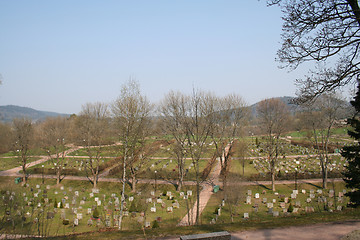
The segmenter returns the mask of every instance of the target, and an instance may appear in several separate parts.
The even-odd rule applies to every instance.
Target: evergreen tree
[[[341,155],[347,159],[348,163],[346,169],[343,173],[344,178],[343,178],[346,183],[346,187],[351,189],[355,189],[355,191],[351,191],[346,194],[346,196],[350,197],[351,205],[355,207],[360,205],[360,145],[359,140],[360,142],[360,122],[359,118],[360,114],[360,83],[358,83],[357,92],[354,100],[350,102],[355,109],[355,113],[353,117],[347,120],[347,124],[351,126],[351,129],[347,131],[349,136],[356,140],[356,142],[349,146],[344,146]]]

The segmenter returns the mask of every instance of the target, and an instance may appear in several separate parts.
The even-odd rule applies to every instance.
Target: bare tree
[[[146,138],[149,134],[150,128],[150,119],[149,119],[152,108],[152,106],[145,96],[141,95],[139,86],[137,82],[133,80],[129,80],[126,84],[122,86],[121,93],[118,99],[112,104],[112,111],[114,118],[118,136],[121,143],[120,148],[120,152],[119,154],[122,160],[123,166],[122,182],[123,182],[121,206],[119,220],[119,229],[121,229],[121,225],[123,214],[123,208],[125,195],[126,173],[126,169],[129,169],[132,180],[132,191],[136,192],[136,175],[139,170],[140,162],[144,162],[146,158],[144,149],[146,142],[145,143]]]
[[[215,109],[216,97],[210,93],[198,92],[194,90],[193,94],[189,96],[183,95],[179,93],[170,92],[165,98],[163,105],[163,113],[171,125],[169,127],[173,135],[177,142],[183,149],[191,159],[193,166],[194,164],[193,171],[195,172],[196,194],[197,201],[196,212],[196,224],[199,224],[200,188],[202,182],[200,169],[199,168],[199,164],[201,156],[208,147],[208,141],[210,138],[214,125],[212,121],[214,120],[213,114]]]
[[[286,128],[286,123],[288,122],[289,114],[288,108],[286,104],[280,100],[275,98],[267,99],[260,102],[257,107],[257,112],[260,126],[266,134],[267,140],[266,144],[267,160],[269,165],[269,169],[271,174],[272,186],[272,190],[275,191],[275,179],[276,169],[278,162],[279,150],[279,142],[280,136]]]
[[[63,171],[65,164],[66,148],[65,144],[65,140],[67,137],[68,123],[66,118],[62,117],[58,117],[56,118],[49,118],[40,124],[39,129],[38,135],[40,138],[42,148],[44,148],[47,153],[51,163],[54,166],[57,182],[58,185],[64,177],[63,175]]]
[[[29,151],[32,143],[33,137],[33,126],[31,121],[32,120],[23,118],[21,119],[14,119],[13,122],[13,129],[15,141],[15,145],[14,146],[20,160],[23,172],[23,184],[26,184],[27,178],[26,167],[27,169],[28,157]]]
[[[225,188],[227,181],[227,174],[229,162],[229,158],[232,147],[233,142],[236,138],[240,137],[242,128],[246,123],[249,116],[249,111],[244,100],[240,96],[233,94],[227,96],[216,100],[216,109],[212,115],[214,119],[212,121],[214,125],[211,134],[212,141],[214,144],[216,151],[216,155],[220,160],[222,172],[223,182],[223,188]]]
[[[12,134],[11,128],[10,124],[8,124],[0,122],[0,153],[5,153],[11,151],[12,145],[11,141],[8,140],[13,137]]]
[[[94,188],[98,187],[97,186],[99,174],[100,173],[99,169],[102,162],[102,158],[101,154],[103,150],[105,144],[107,140],[109,128],[108,109],[107,104],[96,102],[98,103],[88,103],[82,106],[82,110],[79,116],[76,120],[76,125],[78,130],[77,137],[78,141],[83,145],[86,151],[89,158],[85,163],[85,170],[88,180],[92,183]]]
[[[161,103],[159,109],[160,112],[163,118],[160,124],[161,124],[165,132],[169,132],[175,139],[176,142],[172,150],[176,157],[178,166],[178,178],[177,191],[181,191],[183,183],[185,171],[185,167],[186,151],[187,151],[186,144],[186,131],[183,123],[186,116],[186,110],[185,108],[187,99],[184,95],[179,92],[169,92]]]
[[[283,19],[282,47],[277,51],[278,61],[285,67],[295,69],[301,64],[305,62],[320,62],[329,64],[330,68],[320,64],[318,69],[311,70],[308,76],[301,80],[296,80],[299,87],[299,100],[303,102],[308,100],[324,92],[332,90],[350,83],[354,83],[359,80],[359,60],[358,56],[359,52],[360,37],[359,33],[360,27],[360,8],[357,0],[331,0],[327,1],[319,0],[267,0],[268,4],[273,5],[280,5],[284,14]]]
[[[344,105],[344,101],[338,96],[334,93],[326,93],[319,97],[313,103],[305,105],[306,112],[304,113],[303,120],[308,129],[312,132],[311,139],[313,140],[320,162],[321,169],[323,181],[323,188],[327,188],[328,168],[330,163],[329,152],[329,144],[331,135],[331,131],[334,124],[344,116],[344,109],[346,109]]]

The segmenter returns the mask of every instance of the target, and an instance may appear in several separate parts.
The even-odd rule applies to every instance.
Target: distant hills
[[[7,105],[5,106],[0,106],[0,121],[5,122],[10,122],[15,118],[29,118],[33,120],[34,121],[39,121],[46,119],[47,117],[68,116],[70,115],[68,114],[64,114],[53,112],[41,111],[26,107],[22,107],[13,105]]]
[[[13,105],[9,105],[5,106],[0,106],[0,122],[11,122],[15,118],[29,118],[35,121],[40,121],[45,119],[48,117],[67,116],[71,116],[68,114],[64,114],[53,112],[41,111],[26,107],[22,107]],[[291,114],[294,114],[299,111],[303,111],[301,107],[293,103],[294,97],[285,96],[283,97],[277,97],[282,101],[289,107]],[[258,102],[250,106],[252,117],[256,118],[257,115],[256,110],[259,103]],[[352,106],[348,103],[346,103],[345,106],[348,105],[349,109]]]

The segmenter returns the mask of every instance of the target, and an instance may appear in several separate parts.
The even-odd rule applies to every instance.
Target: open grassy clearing
[[[21,162],[20,162],[18,157],[0,157],[0,171],[8,170],[13,168],[21,166]],[[28,159],[28,163],[41,159],[38,157],[29,157]]]
[[[85,157],[86,158],[75,158],[67,157],[64,161],[64,168],[63,172],[67,175],[78,176],[86,176],[87,174],[85,166],[87,161],[89,161],[89,159]],[[55,174],[55,167],[56,160],[52,161],[53,160],[49,160],[40,165],[33,166],[27,169],[27,173],[32,174],[49,174],[51,175]],[[100,172],[104,169],[111,166],[117,162],[115,158],[109,157],[105,157],[100,160],[99,164],[99,168]]]

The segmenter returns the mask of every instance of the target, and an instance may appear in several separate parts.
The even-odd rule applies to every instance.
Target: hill
[[[46,119],[47,117],[68,116],[70,115],[68,114],[64,114],[53,112],[41,111],[26,107],[22,107],[13,105],[7,105],[5,106],[0,106],[0,121],[5,122],[10,122],[15,118],[29,118],[33,120],[33,121],[37,121]]]
[[[276,98],[278,99],[285,103],[288,107],[291,114],[295,114],[297,111],[301,111],[301,107],[293,103],[293,100],[296,98],[294,97],[285,96],[284,97],[280,97]],[[251,112],[253,117],[256,118],[257,115],[256,110],[259,103],[259,102],[256,103],[250,106]]]

